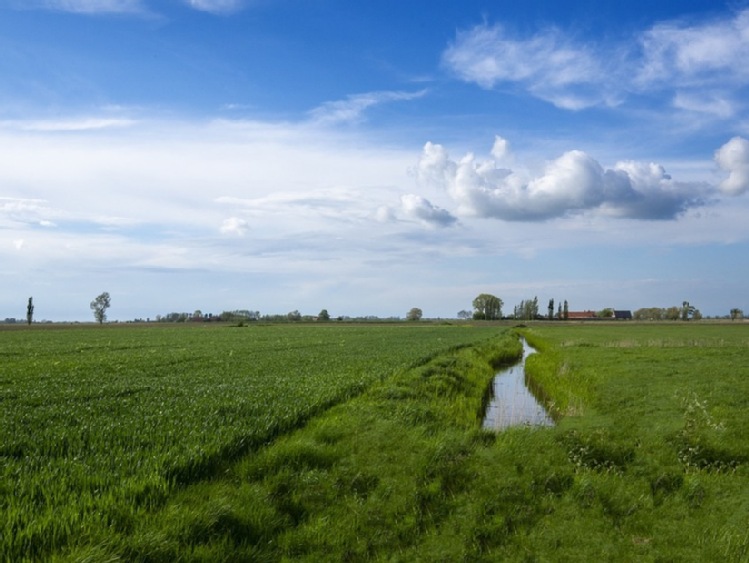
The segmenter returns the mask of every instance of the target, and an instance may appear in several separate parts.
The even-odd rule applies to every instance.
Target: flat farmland
[[[0,530],[2,537],[0,560],[42,557],[97,528],[127,529],[141,513],[162,504],[173,489],[213,475],[226,463],[298,427],[315,414],[360,393],[373,383],[447,350],[486,339],[499,331],[495,328],[422,325],[202,327],[125,327],[121,326],[17,329],[0,331]]]
[[[696,561],[748,561],[749,550],[749,323],[530,322],[522,325],[400,323],[389,325],[256,325],[249,327],[116,327],[1,331],[3,368],[0,380],[2,422],[2,559],[60,561]],[[482,405],[497,366],[511,364],[521,354],[520,335],[538,349],[525,363],[528,383],[556,416],[556,427],[513,427],[498,433],[481,429]]]

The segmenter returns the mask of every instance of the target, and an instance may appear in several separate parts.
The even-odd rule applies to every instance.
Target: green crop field
[[[159,505],[176,488],[212,475],[225,463],[299,426],[316,413],[361,392],[364,388],[436,353],[491,336],[497,329],[441,326],[328,326],[181,327],[177,328],[112,327],[35,330],[7,330],[0,332],[0,535],[0,560],[18,560],[23,557],[42,557],[99,530],[126,530],[145,511]]]
[[[671,323],[560,323],[534,323],[515,329],[486,325],[303,325],[231,327],[14,329],[0,332],[1,560],[102,561],[417,561],[748,561],[749,552],[749,324]],[[481,430],[480,411],[495,366],[513,361],[520,354],[519,334],[540,350],[525,365],[532,385],[560,420],[554,428],[514,428],[498,433]]]

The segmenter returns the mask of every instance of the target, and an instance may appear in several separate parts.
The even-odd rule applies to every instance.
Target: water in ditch
[[[512,426],[520,425],[527,426],[553,426],[554,422],[541,403],[533,394],[526,384],[525,371],[525,359],[537,351],[523,339],[523,355],[521,360],[516,364],[497,373],[493,381],[488,404],[484,415],[483,428],[488,429],[499,430]]]

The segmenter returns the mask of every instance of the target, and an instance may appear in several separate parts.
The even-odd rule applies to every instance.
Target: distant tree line
[[[185,312],[172,312],[165,315],[156,315],[156,322],[174,323],[189,322],[231,322],[241,324],[260,321],[273,322],[330,322],[331,317],[327,309],[322,309],[317,316],[303,315],[296,309],[285,314],[261,315],[259,311],[245,310],[223,311],[219,314],[205,313],[198,309],[191,313]],[[637,309],[632,315],[633,320],[649,321],[675,320],[702,320],[702,312],[685,300],[681,307],[675,306],[666,308],[654,307]],[[509,318],[520,320],[552,319],[565,320],[569,319],[569,309],[567,300],[559,304],[555,314],[555,300],[550,298],[546,316],[540,314],[538,296],[531,299],[525,299],[515,306],[512,314]],[[464,320],[498,320],[503,318],[502,314],[503,300],[491,294],[482,293],[472,301],[473,311],[463,309],[456,314],[458,318]],[[101,324],[107,319],[106,312],[112,303],[109,293],[103,292],[90,303],[95,320]],[[339,316],[334,320],[351,322],[398,321],[398,317],[381,318],[376,316],[357,317]],[[422,320],[423,310],[415,306],[406,313],[406,320],[413,321]],[[26,321],[30,326],[33,321],[35,308],[33,298],[29,296],[26,309]],[[726,318],[733,320],[744,320],[744,311],[739,308],[732,308]],[[596,318],[613,318],[616,312],[609,307],[595,313]],[[23,321],[13,318],[7,318],[0,322],[7,324],[13,324]],[[150,322],[150,319],[136,319],[135,322]]]
[[[539,316],[538,298],[534,297],[533,299],[523,300],[514,309],[514,319],[531,320],[536,320]],[[549,316],[553,315],[553,299],[551,299],[549,307]]]
[[[204,313],[198,309],[191,313],[185,312],[172,312],[165,315],[156,315],[155,322],[173,323],[196,322],[226,322],[255,321],[260,319],[260,313],[256,311],[243,310],[225,311],[219,314],[209,313]]]
[[[702,319],[702,315],[698,309],[691,305],[688,301],[684,301],[681,307],[673,306],[666,308],[660,308],[656,307],[648,308],[642,308],[634,311],[633,316],[634,320],[649,320],[653,321],[664,320],[669,320],[673,321],[682,320],[698,320]]]
[[[457,318],[465,320],[469,319],[480,320],[495,320],[506,318],[521,320],[539,320],[546,319],[551,320],[555,319],[564,320],[568,319],[569,309],[567,300],[559,304],[558,309],[555,313],[555,302],[553,298],[549,300],[547,312],[545,316],[541,314],[539,307],[539,301],[537,296],[531,299],[525,299],[515,306],[511,315],[507,317],[502,316],[503,299],[493,295],[484,293],[476,297],[473,301],[473,311],[462,310],[457,313]]]
[[[331,317],[326,308],[322,309],[317,316],[303,315],[296,309],[286,314],[271,314],[261,315],[260,311],[242,310],[223,311],[219,314],[207,313],[197,310],[192,313],[184,312],[172,312],[165,315],[156,315],[155,322],[172,323],[199,322],[226,322],[242,324],[261,321],[270,322],[277,322],[330,321]],[[342,316],[336,320],[343,320]]]

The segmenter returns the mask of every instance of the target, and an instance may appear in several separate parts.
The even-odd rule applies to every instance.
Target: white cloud
[[[652,104],[655,100],[650,94],[668,94],[658,103],[720,119],[732,118],[746,109],[743,103],[749,83],[749,8],[726,16],[696,22],[674,21],[661,22],[635,35],[628,41],[583,43],[572,34],[556,28],[542,29],[531,35],[521,36],[510,32],[500,25],[480,25],[457,33],[455,41],[444,50],[442,58],[444,66],[460,79],[490,89],[504,85],[516,85],[531,95],[566,110],[580,110],[594,106],[618,106],[625,102]]]
[[[727,16],[691,25],[678,22],[667,22],[656,25],[641,36],[643,54],[642,67],[637,78],[640,83],[649,84],[657,83],[684,86],[704,86],[705,81],[715,84],[745,83],[749,76],[749,9]]]
[[[500,219],[508,221],[540,221],[585,212],[596,212],[618,217],[637,219],[674,219],[690,208],[702,206],[714,193],[714,189],[704,182],[681,182],[673,180],[660,165],[634,162],[620,162],[607,171],[594,159],[583,151],[569,151],[547,164],[542,173],[532,176],[496,166],[495,161],[479,161],[471,154],[458,161],[451,160],[442,146],[426,143],[418,168],[418,176],[422,184],[435,183],[445,189],[458,205],[460,215]]]
[[[717,92],[710,93],[698,92],[677,92],[673,100],[673,106],[677,109],[700,113],[708,114],[719,119],[727,119],[735,115],[738,110],[738,104],[729,98],[725,93]]]
[[[749,190],[749,141],[740,137],[735,137],[716,151],[715,159],[720,168],[728,173],[728,177],[719,184],[719,189],[724,193],[728,195],[741,195]]]
[[[426,199],[420,196],[413,194],[401,195],[401,205],[404,212],[408,218],[415,219],[429,226],[438,227],[446,227],[451,226],[456,223],[456,218],[447,211],[436,206]]]
[[[509,142],[505,139],[499,136],[495,136],[495,141],[491,151],[491,155],[496,161],[500,163],[504,162],[511,163],[513,159],[513,156],[511,152]]]
[[[63,135],[44,127],[0,128],[0,225],[7,241],[24,240],[24,264],[38,268],[56,267],[60,271],[94,270],[102,272],[136,268],[175,269],[212,268],[218,271],[256,271],[259,259],[267,272],[279,272],[280,264],[303,255],[323,260],[341,260],[353,265],[368,260],[380,245],[394,246],[386,237],[419,229],[412,222],[383,220],[379,209],[398,201],[409,178],[407,168],[413,161],[412,151],[379,147],[356,135],[341,137],[326,129],[314,128],[308,123],[296,125],[238,121],[189,122],[140,119],[130,127],[70,131]],[[109,241],[115,241],[118,253],[103,250]]]
[[[237,11],[244,7],[244,0],[185,0],[188,5],[197,10],[203,11],[215,14],[225,14]]]
[[[37,225],[47,227],[56,226],[49,218],[52,217],[59,217],[58,213],[51,209],[46,201],[41,199],[22,198],[12,197],[4,197],[0,196],[0,227],[4,226],[19,225]]]
[[[669,179],[663,169],[648,164],[610,167],[627,182],[606,182],[607,171],[583,152],[567,152],[534,175],[508,164],[513,156],[506,139],[496,138],[490,146],[493,160],[452,159],[444,147],[431,143],[424,147],[424,157],[413,170],[414,150],[378,146],[363,134],[336,135],[326,127],[242,121],[152,121],[142,118],[127,128],[77,129],[64,134],[44,128],[0,127],[0,225],[5,243],[0,245],[0,291],[10,305],[29,296],[17,294],[19,277],[33,278],[33,294],[42,306],[42,284],[50,285],[49,300],[63,304],[59,313],[44,312],[48,318],[89,318],[88,301],[103,288],[137,305],[132,315],[145,316],[177,310],[254,307],[266,311],[338,309],[342,313],[402,314],[422,301],[415,299],[430,292],[456,294],[456,305],[448,304],[443,315],[466,307],[462,295],[469,299],[499,273],[486,270],[486,263],[507,264],[506,260],[523,260],[583,244],[649,245],[652,237],[673,244],[746,239],[746,203],[727,204],[725,200],[705,210],[703,219],[690,211],[680,220],[643,224],[629,219],[642,211],[632,203],[640,190],[683,195],[686,187]],[[471,220],[470,216],[509,218],[515,223]],[[561,218],[547,223],[517,221],[522,219]],[[246,289],[249,278],[258,291],[248,298]],[[516,201],[501,202],[501,194],[515,194]],[[461,214],[461,228],[433,228],[454,224]],[[418,288],[418,294],[399,295],[410,288]],[[643,202],[660,201],[652,196],[640,196]],[[418,192],[414,176],[425,182]]]
[[[151,13],[147,7],[149,1],[144,0],[19,0],[15,4],[22,9],[44,9],[89,15],[104,14],[135,14],[146,15]],[[218,15],[229,14],[239,11],[245,7],[247,0],[182,0],[185,4],[193,9]],[[156,6],[159,3],[150,1]]]
[[[360,121],[365,110],[384,103],[402,101],[408,101],[420,98],[426,95],[427,89],[414,92],[388,91],[374,92],[352,95],[344,100],[326,102],[309,113],[313,123],[328,125],[349,122],[355,122]]]
[[[247,221],[243,219],[235,217],[231,217],[224,220],[220,230],[222,234],[238,236],[244,236],[249,229],[249,225]]]
[[[500,83],[520,83],[533,95],[563,108],[576,110],[606,102],[601,83],[605,73],[603,60],[590,47],[574,42],[557,29],[543,30],[528,38],[514,38],[500,25],[490,26],[484,24],[463,32],[458,32],[455,42],[443,52],[443,65],[463,80],[476,83],[484,88],[489,89]]]
[[[447,151],[442,145],[427,142],[424,147],[415,172],[417,177],[422,184],[433,185],[443,188],[447,188],[452,181],[457,168],[457,164],[451,160]]]
[[[371,216],[378,202],[370,196],[356,189],[339,187],[313,188],[304,191],[288,190],[269,193],[260,197],[250,198],[223,196],[216,198],[216,202],[252,217],[267,220],[274,216],[281,216],[288,220],[293,217],[295,226],[318,223],[319,228],[325,228],[319,222],[324,220],[328,224],[366,220]]]
[[[58,120],[12,120],[0,121],[0,129],[13,129],[23,131],[50,132],[69,132],[98,130],[103,129],[128,127],[136,124],[137,120],[124,118],[90,117],[77,118]]]
[[[663,166],[653,163],[627,161],[617,163],[614,168],[605,172],[603,179],[604,196],[601,205],[602,209],[614,216],[648,220],[673,219],[681,215],[689,209],[704,206],[713,195],[714,187],[702,182],[681,182],[673,180],[666,172]]]
[[[63,11],[82,14],[131,13],[141,13],[145,11],[142,0],[42,0],[37,2],[32,1],[29,7],[41,7],[46,9]]]
[[[393,222],[397,220],[396,213],[391,207],[386,205],[381,205],[383,206],[379,206],[375,212],[375,218],[378,222],[385,223]]]

